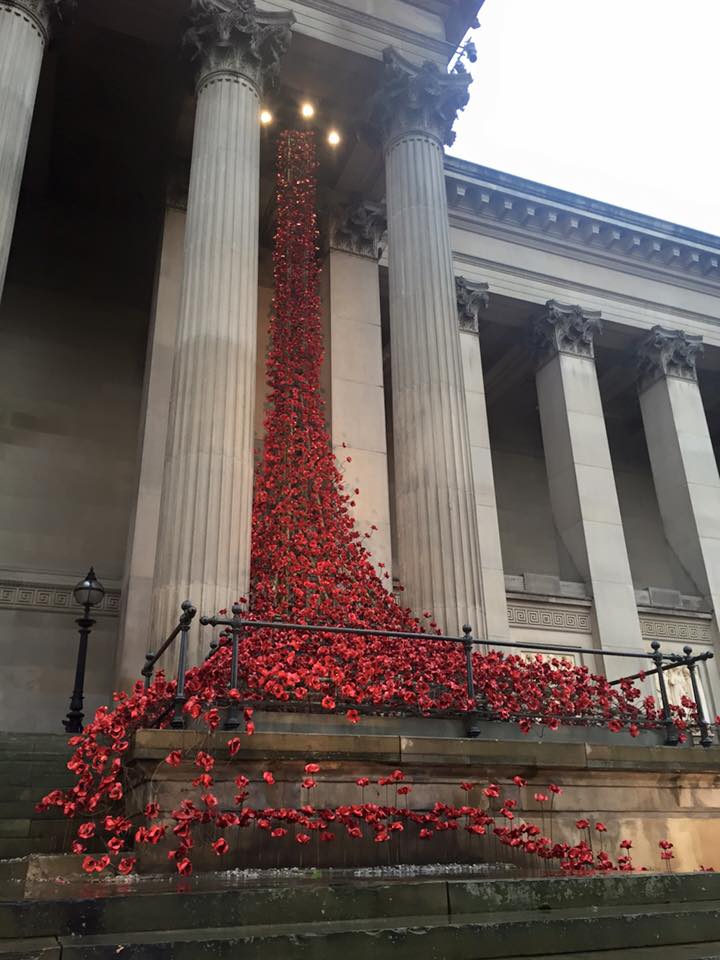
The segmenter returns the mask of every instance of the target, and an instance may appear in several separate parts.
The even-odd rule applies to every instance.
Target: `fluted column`
[[[429,62],[417,68],[391,49],[384,52],[385,77],[373,104],[373,121],[383,137],[385,152],[389,254],[391,357],[396,515],[399,576],[405,587],[404,601],[418,614],[430,610],[443,629],[456,633],[468,621],[480,633],[482,623],[479,554],[468,429],[444,177],[443,143],[451,141],[451,127],[458,110],[467,103],[469,76],[463,72],[448,75]]]
[[[557,529],[576,566],[591,589],[600,648],[641,649],[641,632],[595,366],[593,340],[601,325],[600,313],[550,300],[534,320],[532,334],[538,362],[536,381],[543,443],[551,504]],[[606,670],[614,677],[630,671],[631,660],[626,664],[608,660]]]
[[[53,0],[0,0],[0,300],[3,290],[34,107],[44,50],[47,43],[51,10],[55,5]]]
[[[489,304],[488,283],[472,282],[462,277],[456,277],[457,308],[469,433],[480,558],[480,581],[482,593],[484,636],[490,640],[508,640],[510,636],[504,573],[490,441],[480,343],[480,316]]]
[[[717,618],[720,607],[720,478],[697,379],[696,358],[703,351],[702,337],[656,326],[639,347],[639,399],[656,494],[666,537],[681,563],[714,610]]]
[[[180,603],[189,596],[202,612],[213,613],[247,592],[249,579],[250,533],[253,474],[253,423],[255,386],[258,262],[259,151],[259,108],[263,82],[279,69],[279,59],[289,43],[292,14],[259,13],[252,2],[195,0],[191,10],[192,24],[186,38],[198,61],[197,104],[186,229],[183,289],[176,347],[154,587],[153,630],[158,640],[176,620]]]

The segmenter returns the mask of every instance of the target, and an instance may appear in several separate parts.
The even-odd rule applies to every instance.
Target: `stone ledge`
[[[271,758],[294,760],[327,759],[448,766],[459,764],[479,764],[515,770],[522,769],[612,770],[616,769],[666,773],[705,773],[720,776],[720,748],[611,745],[584,743],[490,740],[436,737],[412,737],[354,734],[291,733],[255,733],[251,738],[239,731],[242,742],[241,758],[254,761]],[[227,740],[234,735],[226,730],[208,734],[201,731],[139,730],[135,735],[127,759],[142,762],[164,759],[171,749],[192,750],[207,749],[221,757],[227,756]]]

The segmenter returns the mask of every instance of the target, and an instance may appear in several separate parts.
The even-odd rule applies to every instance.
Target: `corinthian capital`
[[[701,336],[687,334],[683,331],[665,328],[657,324],[652,328],[651,333],[640,343],[637,352],[640,391],[663,377],[673,377],[693,381],[697,381],[696,360],[704,348]]]
[[[488,284],[483,282],[471,282],[462,277],[455,278],[458,319],[460,329],[472,332],[479,333],[480,317],[481,311],[488,308],[489,302]]]
[[[539,365],[559,353],[564,353],[594,359],[594,335],[602,330],[601,316],[599,311],[587,311],[579,306],[562,304],[554,300],[549,300],[539,314],[533,319],[531,330],[531,341]]]
[[[4,8],[9,12],[15,12],[26,17],[34,28],[41,36],[44,42],[48,40],[51,24],[55,21],[64,19],[74,8],[77,0],[0,0],[0,12]]]
[[[378,260],[387,228],[386,212],[383,204],[372,203],[356,198],[352,203],[338,211],[331,222],[331,245],[337,249],[372,258]]]
[[[198,88],[217,75],[230,73],[248,78],[261,93],[263,85],[272,85],[277,81],[281,60],[289,45],[295,17],[291,12],[276,13],[257,10],[254,0],[191,0],[190,24],[183,41],[199,65]]]
[[[472,78],[460,63],[450,75],[429,60],[418,66],[407,60],[390,46],[383,52],[384,70],[383,79],[370,104],[370,129],[386,143],[403,134],[419,132],[431,135],[450,146],[455,138],[452,127],[457,115],[466,105],[469,99],[468,88]]]

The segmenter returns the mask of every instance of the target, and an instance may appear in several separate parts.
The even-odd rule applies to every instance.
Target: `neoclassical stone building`
[[[602,667],[602,651],[644,648],[654,638],[668,648],[713,648],[720,591],[720,485],[716,457],[720,431],[720,239],[444,156],[455,117],[467,100],[469,76],[446,67],[477,13],[478,0],[269,0],[113,0],[0,0],[0,728],[12,730],[58,730],[72,685],[76,644],[72,587],[92,562],[107,590],[91,639],[86,706],[90,710],[137,677],[145,655],[169,630],[186,595],[207,613],[227,604],[247,587],[254,452],[262,441],[267,320],[271,297],[274,136],[284,125],[314,125],[321,147],[327,411],[334,446],[352,453],[346,481],[361,490],[356,509],[360,527],[377,526],[373,556],[406,585],[406,601],[455,632],[468,620],[484,640],[548,641],[583,649],[573,659]],[[715,711],[716,668],[705,676],[708,708]]]

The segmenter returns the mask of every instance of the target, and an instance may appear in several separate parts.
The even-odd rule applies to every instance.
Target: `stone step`
[[[34,806],[43,796],[56,786],[63,786],[60,784],[54,784],[44,787],[39,786],[36,784],[23,786],[21,785],[7,785],[0,782],[0,803],[13,802],[19,802],[30,803]]]
[[[566,954],[561,954],[562,960],[621,960],[629,955],[634,960],[720,960],[720,940],[701,944],[692,944],[669,946],[659,946],[633,949],[630,953],[625,949],[606,951],[595,951]],[[539,956],[526,956],[514,958],[514,960],[557,960],[558,953]]]
[[[22,857],[35,853],[52,853],[61,851],[64,845],[59,836],[41,837],[0,838],[0,860]]]
[[[469,915],[452,919],[414,915],[383,920],[327,921],[294,925],[285,924],[147,932],[121,935],[115,933],[59,938],[62,960],[128,960],[228,960],[242,955],[243,960],[264,960],[281,956],[285,960],[313,960],[340,955],[346,960],[415,960],[420,956],[429,960],[515,960],[519,957],[565,956],[582,951],[589,941],[603,951],[623,951],[632,958],[633,949],[650,946],[665,948],[712,941],[720,928],[720,901],[679,906],[655,905],[649,907],[570,909],[557,912],[531,911]],[[275,910],[282,911],[282,900],[278,900]],[[38,955],[26,951],[25,957]]]
[[[4,786],[36,786],[40,791],[46,787],[71,785],[75,783],[76,779],[63,763],[47,763],[42,760],[29,760],[22,761],[15,760],[0,762],[0,777]]]
[[[68,744],[68,736],[64,734],[39,734],[8,733],[4,732],[0,734],[0,752],[6,750],[27,751],[47,751],[68,752],[72,749]]]
[[[29,818],[34,820],[59,819],[61,814],[56,808],[43,812],[39,812],[35,810],[37,799],[36,792],[32,799],[22,800],[0,801],[0,820]]]
[[[504,880],[423,878],[383,881],[345,878],[341,881],[312,880],[309,875],[275,880],[245,880],[231,873],[215,877],[216,889],[208,889],[208,877],[182,882],[183,892],[177,892],[177,880],[156,877],[118,882],[102,881],[89,885],[84,874],[61,873],[63,866],[79,858],[33,857],[27,864],[27,886],[18,884],[19,866],[9,863],[6,883],[0,873],[0,937],[12,938],[111,933],[119,936],[155,930],[259,926],[274,922],[280,903],[283,923],[308,924],[320,919],[337,922],[378,921],[413,915],[458,921],[467,916],[511,915],[515,911],[534,912],[546,917],[557,916],[570,907],[591,915],[597,904],[618,910],[630,909],[628,903],[663,910],[666,904],[720,902],[720,874],[649,875],[584,878],[545,878]],[[62,877],[62,884],[45,878]],[[50,898],[56,890],[63,895]]]
[[[32,940],[14,941],[0,941],[0,960],[62,960],[62,949],[58,941],[53,938],[33,938]]]

